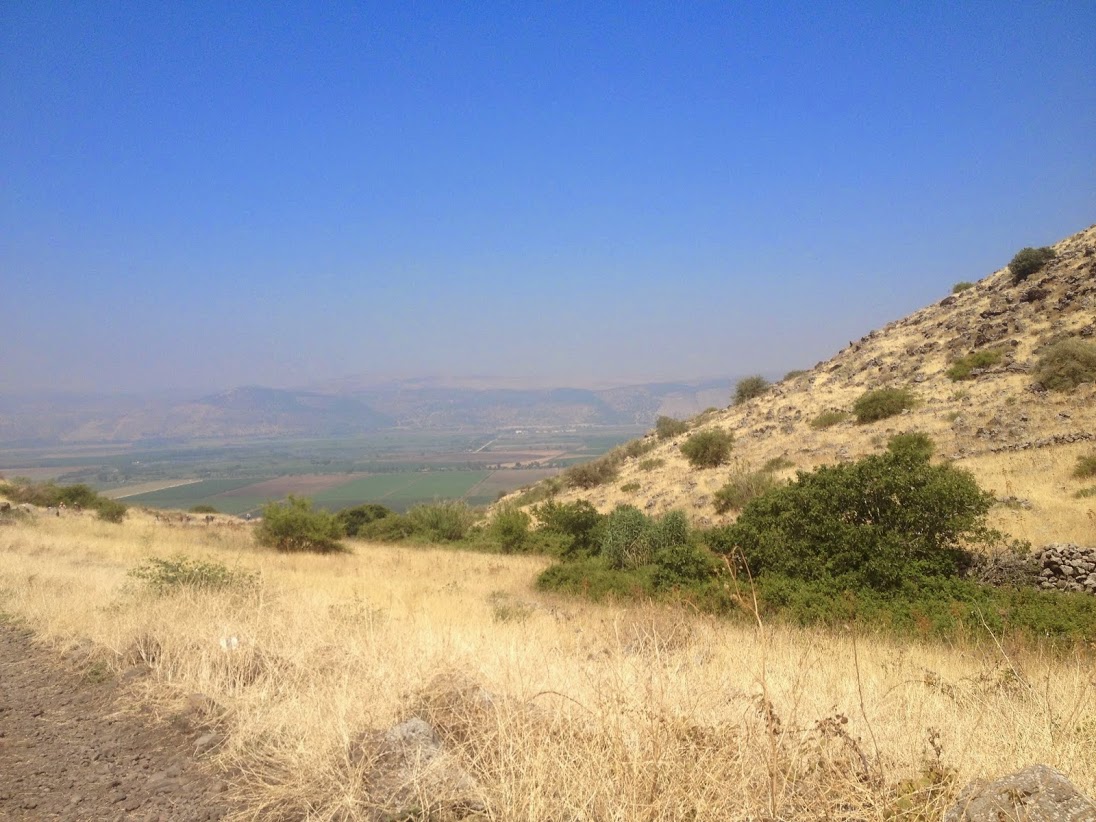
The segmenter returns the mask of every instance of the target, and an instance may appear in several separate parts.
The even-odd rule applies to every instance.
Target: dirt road
[[[194,751],[205,730],[158,721],[148,714],[135,713],[125,699],[124,688],[115,679],[96,683],[59,660],[56,654],[35,646],[28,632],[0,619],[0,820],[167,820],[185,822],[221,819],[231,810],[225,783],[197,762]]]

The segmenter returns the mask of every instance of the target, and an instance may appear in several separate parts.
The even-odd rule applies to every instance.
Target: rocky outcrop
[[[1096,822],[1096,804],[1078,792],[1063,774],[1045,765],[1033,765],[995,781],[975,780],[964,789],[955,804],[944,814],[944,822]]]

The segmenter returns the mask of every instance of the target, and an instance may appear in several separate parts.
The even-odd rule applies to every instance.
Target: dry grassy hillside
[[[52,516],[43,509],[0,525],[0,619],[15,618],[90,678],[121,677],[137,713],[147,706],[176,723],[214,733],[200,758],[219,769],[245,807],[241,819],[286,820],[468,819],[483,820],[907,820],[938,819],[969,779],[1000,775],[1038,761],[1060,768],[1086,794],[1096,789],[1096,718],[1089,656],[1062,657],[1004,646],[921,646],[848,631],[800,630],[724,620],[653,605],[601,605],[538,594],[529,586],[545,559],[354,543],[353,555],[280,555],[256,547],[246,527],[169,524],[134,510],[122,525],[105,524],[88,513]],[[389,779],[381,731],[412,716],[427,716],[445,744],[445,756]],[[224,563],[228,572],[256,574],[248,584],[207,572],[203,586],[168,575],[157,590],[126,574],[152,557]],[[444,804],[453,790],[469,801],[432,815],[414,810]],[[439,781],[438,768],[459,767],[461,780]],[[383,813],[400,795],[407,797],[402,814]]]
[[[871,333],[805,373],[780,382],[759,398],[696,418],[694,430],[721,428],[734,433],[733,462],[714,469],[694,470],[678,450],[686,435],[663,441],[641,457],[626,459],[615,481],[589,490],[567,490],[559,499],[587,498],[603,512],[625,502],[656,514],[680,507],[701,525],[730,519],[715,513],[712,494],[734,473],[753,470],[778,457],[793,463],[780,474],[791,478],[796,470],[854,458],[880,450],[894,433],[920,431],[935,439],[938,455],[972,471],[984,487],[1014,502],[995,511],[996,526],[1035,543],[1062,541],[1096,544],[1096,498],[1075,498],[1081,485],[1070,476],[1078,456],[1096,451],[1096,384],[1088,383],[1067,394],[1040,390],[1031,374],[1039,350],[1048,344],[1071,335],[1096,341],[1096,225],[1054,245],[1058,257],[1041,271],[1018,285],[1006,267],[953,295]],[[910,389],[917,399],[916,407],[894,418],[860,425],[851,417],[826,429],[811,424],[823,411],[849,411],[863,392],[886,387]],[[955,382],[945,374],[956,359],[986,349],[1001,350],[1002,361],[969,379]],[[664,460],[661,466],[650,468],[651,460]]]

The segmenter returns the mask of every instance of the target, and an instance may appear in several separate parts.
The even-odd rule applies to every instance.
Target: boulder
[[[944,822],[1096,822],[1096,804],[1078,792],[1063,774],[1045,765],[1033,765],[994,781],[976,780],[964,788],[956,802],[944,815]]]

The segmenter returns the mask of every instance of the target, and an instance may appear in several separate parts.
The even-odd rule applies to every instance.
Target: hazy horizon
[[[215,391],[243,385],[298,388],[366,373],[394,377],[495,375],[555,385],[692,380],[701,375],[779,374],[826,359],[849,342],[1003,266],[1021,246],[1050,244],[1096,221],[1096,53],[1087,42],[1096,20],[1092,3],[1067,2],[1053,6],[829,7],[792,3],[749,8],[564,4],[540,8],[432,3],[381,8],[287,3],[241,10],[208,4],[156,7],[50,3],[10,5],[0,13],[0,225],[0,272],[5,326],[0,391]]]

